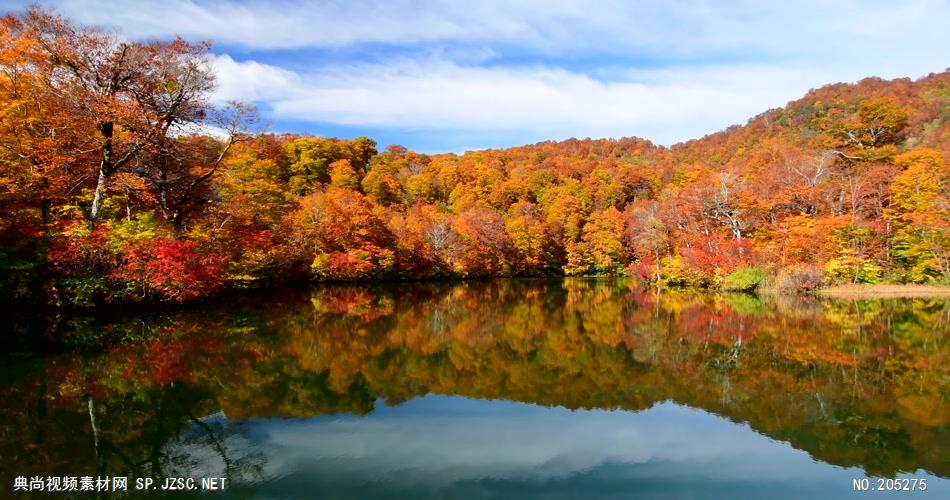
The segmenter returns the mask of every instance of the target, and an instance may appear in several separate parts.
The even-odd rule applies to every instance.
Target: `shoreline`
[[[139,302],[125,302],[121,301],[97,303],[90,306],[79,306],[61,301],[54,303],[39,301],[10,301],[0,304],[0,312],[46,311],[57,314],[67,312],[89,312],[106,313],[119,310],[132,311],[137,313],[197,308],[224,303],[237,297],[262,293],[280,294],[287,290],[295,290],[326,286],[356,286],[373,287],[383,285],[427,284],[435,286],[452,286],[465,283],[515,280],[520,281],[548,281],[589,280],[595,281],[628,280],[638,283],[637,288],[655,290],[657,285],[641,283],[629,276],[607,275],[592,275],[588,276],[515,276],[467,277],[401,278],[344,281],[334,280],[311,281],[297,280],[276,281],[250,288],[240,287],[226,287],[214,294],[191,301],[181,302],[148,300]],[[733,293],[749,293],[759,296],[812,296],[821,298],[844,299],[929,298],[950,298],[950,286],[942,285],[880,283],[882,284],[849,284],[823,287],[801,293],[780,290],[772,286],[760,287],[753,292],[731,291],[713,287],[708,288],[686,287],[661,287],[663,291],[688,291],[712,294]]]
[[[821,288],[815,292],[818,296],[830,298],[851,299],[902,298],[923,298],[950,297],[950,287],[933,285],[866,284],[850,284]]]

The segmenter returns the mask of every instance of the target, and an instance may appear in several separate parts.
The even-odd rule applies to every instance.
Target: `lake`
[[[11,310],[3,327],[7,347],[2,372],[0,451],[4,498],[44,497],[45,493],[14,491],[17,477],[46,479],[44,489],[64,484],[48,478],[128,477],[128,496],[141,496],[135,479],[154,479],[152,496],[244,498],[822,498],[861,497],[950,498],[950,299],[915,299],[845,301],[775,296],[723,295],[643,289],[625,281],[577,279],[322,286],[305,290],[254,292],[213,304],[179,310],[46,318]],[[224,492],[202,490],[201,478],[224,478]],[[162,491],[166,478],[183,478],[178,484],[195,490]],[[917,491],[880,491],[876,488],[912,487]]]

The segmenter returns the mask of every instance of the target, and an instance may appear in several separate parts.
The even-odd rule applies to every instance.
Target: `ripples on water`
[[[226,476],[230,494],[243,497],[610,497],[837,498],[852,494],[852,477],[928,478],[928,491],[906,494],[939,498],[950,492],[950,301],[934,299],[851,301],[655,292],[621,282],[513,280],[446,285],[328,286],[307,291],[242,297],[225,306],[107,318],[71,317],[43,324],[30,317],[7,325],[9,344],[23,346],[32,338],[54,338],[56,354],[9,353],[3,365],[1,468],[8,488],[16,475]],[[90,404],[97,423],[95,436],[90,421]]]

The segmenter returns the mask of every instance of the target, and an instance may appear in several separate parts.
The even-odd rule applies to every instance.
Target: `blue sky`
[[[384,146],[393,142],[424,152],[462,151],[576,137],[641,137],[666,145],[711,133],[788,102],[821,85],[871,76],[916,78],[950,67],[950,2],[937,0],[901,1],[700,2],[648,1],[389,1],[381,2],[341,1],[54,0],[38,2],[81,23],[100,26],[137,39],[169,38],[177,33],[192,41],[213,40],[212,61],[218,78],[215,100],[238,99],[257,103],[271,130],[345,137],[368,135]],[[5,10],[20,10],[30,1],[0,0]]]

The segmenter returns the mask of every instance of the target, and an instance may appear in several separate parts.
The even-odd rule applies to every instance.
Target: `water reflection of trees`
[[[258,474],[264,457],[226,447],[232,427],[200,418],[220,410],[233,422],[250,417],[303,417],[338,412],[369,413],[378,397],[392,404],[430,393],[506,399],[573,408],[643,409],[668,399],[750,424],[756,431],[787,442],[830,464],[861,466],[870,473],[886,475],[923,468],[944,476],[950,475],[946,458],[950,441],[950,304],[934,300],[840,302],[734,295],[656,294],[617,283],[576,280],[475,282],[455,286],[421,285],[392,287],[335,286],[262,301],[247,299],[234,306],[154,318],[102,323],[72,322],[99,331],[148,330],[97,355],[67,354],[48,359],[40,369],[20,372],[4,396],[4,450],[25,449],[8,467],[36,464],[38,472],[98,463],[97,471],[161,474],[188,468],[187,450],[204,445],[232,475]],[[96,337],[74,326],[69,334],[81,338]],[[89,402],[96,417],[96,437],[90,424]]]

